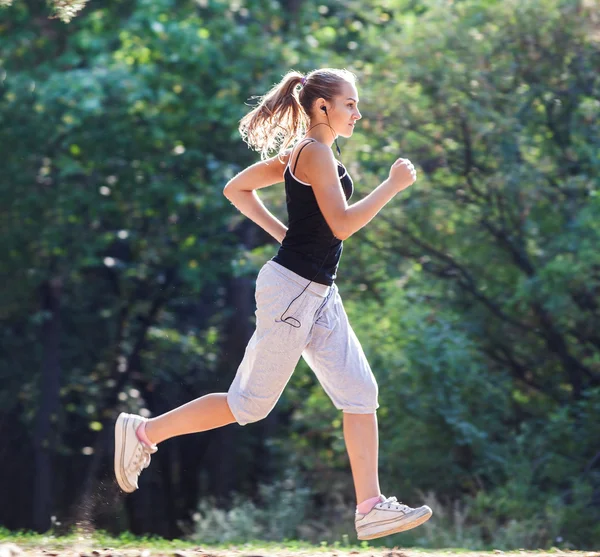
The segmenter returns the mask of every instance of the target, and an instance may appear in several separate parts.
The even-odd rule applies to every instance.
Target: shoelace
[[[137,447],[134,457],[131,464],[131,469],[139,475],[143,469],[147,468],[150,464],[151,460],[151,455],[156,452],[156,448],[149,447],[146,445],[140,442]]]
[[[385,498],[385,500],[380,504],[385,505],[390,509],[393,508],[406,512],[411,510],[411,508],[401,502],[398,501],[396,497],[388,497],[390,498]]]

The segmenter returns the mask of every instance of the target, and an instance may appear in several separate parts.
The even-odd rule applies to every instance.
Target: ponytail
[[[296,89],[302,83],[303,75],[295,71],[290,71],[284,77],[280,83],[272,88],[267,94],[260,99],[260,103],[240,121],[239,130],[244,140],[252,148],[261,152],[261,159],[266,159],[272,151],[281,153],[300,138],[308,123],[308,116],[299,101]]]

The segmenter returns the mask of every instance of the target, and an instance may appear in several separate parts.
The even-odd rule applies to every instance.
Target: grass
[[[366,542],[342,544],[338,542],[331,544],[324,542],[318,545],[292,540],[281,543],[258,541],[240,544],[214,544],[208,545],[182,540],[169,540],[153,536],[136,536],[127,532],[116,537],[102,531],[87,532],[83,530],[77,530],[65,535],[57,535],[50,531],[44,534],[22,531],[12,532],[0,526],[0,546],[4,543],[13,543],[25,552],[45,550],[50,551],[74,551],[86,554],[95,549],[100,552],[109,550],[134,550],[148,554],[172,554],[179,551],[196,551],[200,548],[204,554],[209,553],[215,557],[219,554],[227,556],[227,552],[245,552],[277,555],[283,552],[288,554],[297,552],[305,555],[315,553],[328,554],[368,553],[372,555],[379,553],[385,557],[399,557],[403,554],[462,554],[469,552],[463,548],[454,548],[439,550],[425,550],[416,548],[404,549],[399,553],[389,548],[373,547]],[[520,556],[562,553],[557,548],[549,551],[525,551],[511,552]],[[600,557],[600,553],[568,551],[570,556],[577,555]],[[496,555],[496,552],[485,552],[477,551],[477,555]]]
[[[155,536],[135,536],[129,532],[125,532],[116,537],[99,530],[89,533],[83,530],[76,530],[66,535],[57,535],[50,531],[44,534],[24,531],[12,532],[0,526],[0,543],[13,543],[25,550],[30,549],[51,548],[61,550],[83,545],[101,548],[124,549],[149,549],[159,551],[191,550],[200,547],[197,542],[176,539],[169,540]],[[355,544],[342,544],[338,542],[329,545],[326,541],[316,545],[301,541],[291,540],[279,543],[257,540],[252,542],[220,544],[201,544],[202,549],[221,550],[228,550],[235,549],[272,551],[279,549],[318,552],[330,551],[334,549],[342,549],[352,551],[368,551],[370,547],[367,542],[359,542]]]

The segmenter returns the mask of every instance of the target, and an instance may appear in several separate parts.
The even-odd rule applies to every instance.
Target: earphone
[[[339,146],[337,142],[337,136],[336,138],[335,136],[334,141],[338,155],[339,156],[341,156],[341,151]],[[329,123],[329,120],[326,106],[321,106],[320,109],[325,112],[326,115]],[[330,128],[332,127],[330,126],[329,126]]]

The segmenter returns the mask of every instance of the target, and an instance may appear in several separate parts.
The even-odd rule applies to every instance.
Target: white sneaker
[[[142,471],[149,466],[151,457],[159,448],[155,445],[151,447],[143,443],[138,439],[136,431],[142,422],[147,421],[144,417],[125,413],[121,413],[118,417],[115,424],[115,438],[114,469],[117,482],[123,491],[130,493],[138,489],[138,478]]]
[[[369,540],[408,530],[416,527],[427,521],[432,515],[432,511],[429,507],[425,505],[415,509],[409,507],[397,501],[396,497],[386,498],[382,495],[382,501],[376,504],[371,511],[365,514],[356,513],[355,518],[355,524],[359,540]]]

